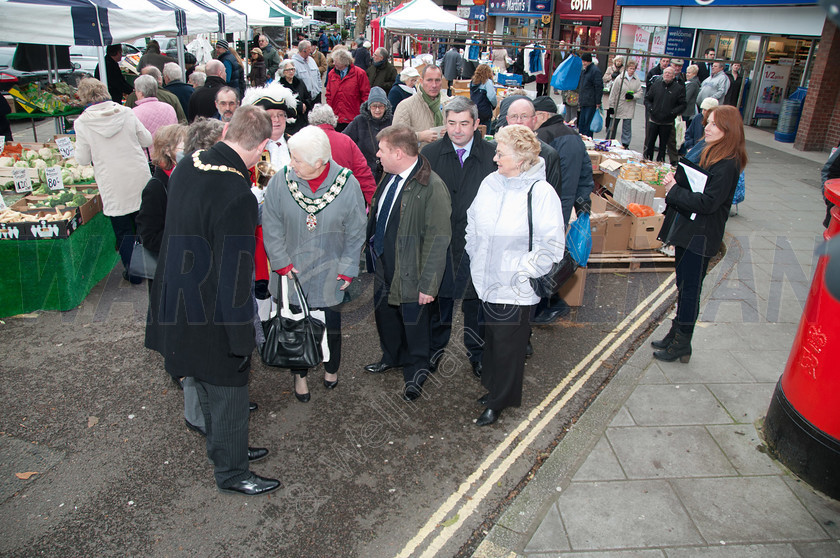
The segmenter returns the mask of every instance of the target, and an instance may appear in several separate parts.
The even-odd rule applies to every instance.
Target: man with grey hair
[[[325,93],[326,102],[332,107],[338,118],[338,124],[336,128],[340,133],[354,118],[360,114],[360,105],[367,100],[370,92],[370,83],[364,70],[354,64],[352,58],[346,49],[334,49],[332,55],[334,66],[327,74]]]
[[[266,67],[266,72],[272,79],[279,67],[281,62],[281,58],[278,52],[270,42],[268,38],[264,33],[258,36],[258,43],[259,47],[262,51],[263,57]]]
[[[159,91],[157,81],[150,75],[141,75],[134,81],[134,91],[136,99],[135,105],[132,110],[140,121],[153,137],[158,128],[166,125],[177,124],[178,120],[174,109],[169,105],[160,101],[157,97]],[[151,65],[146,67],[156,69]]]
[[[722,105],[726,94],[730,86],[730,82],[724,70],[724,62],[713,62],[711,65],[711,75],[702,82],[700,90],[697,96],[696,102],[698,106],[707,98],[715,98]]]
[[[371,88],[377,86],[382,88],[387,94],[396,81],[397,71],[389,59],[388,51],[383,46],[375,50],[372,56],[372,63],[367,69],[367,75]]]
[[[155,66],[150,65],[145,67],[140,71],[141,75],[145,75],[153,77],[157,84],[157,97],[160,101],[169,105],[174,109],[178,123],[187,124],[187,119],[184,110],[177,96],[163,88],[163,80],[161,71]],[[133,108],[138,100],[134,92],[126,97],[126,106]]]
[[[307,40],[301,40],[298,45],[298,52],[292,55],[291,59],[295,65],[297,77],[302,80],[308,91],[313,102],[320,102],[321,99],[322,83],[320,71],[316,62],[310,55],[311,43]]]
[[[366,204],[370,203],[376,188],[376,184],[372,173],[362,152],[350,137],[337,131],[336,127],[338,120],[332,108],[328,104],[315,104],[309,115],[309,124],[322,129],[326,134],[330,143],[333,160],[342,167],[349,168],[359,182]]]
[[[225,68],[222,62],[215,60],[210,60],[205,64],[206,81],[203,87],[196,89],[190,100],[188,114],[190,123],[198,116],[208,118],[212,118],[216,115],[215,97],[218,89],[226,85],[225,76]]]
[[[443,107],[450,99],[442,89],[443,74],[438,66],[428,65],[423,68],[420,80],[417,85],[415,94],[399,103],[394,113],[393,121],[394,125],[403,125],[407,126],[417,133],[421,148],[441,137],[444,124]]]
[[[194,92],[194,88],[182,80],[183,71],[177,63],[169,62],[164,65],[163,76],[165,90],[174,94],[178,98],[185,116],[188,111],[190,98]]]
[[[462,300],[461,309],[464,321],[464,344],[474,375],[480,378],[482,368],[481,359],[483,352],[483,331],[480,302],[470,280],[469,256],[465,253],[465,233],[467,222],[467,210],[472,203],[484,178],[496,170],[494,146],[485,140],[479,130],[478,110],[475,104],[467,98],[458,96],[451,99],[444,109],[446,132],[442,138],[424,147],[421,153],[430,162],[432,170],[443,180],[449,192],[451,203],[451,213],[450,217],[452,238],[446,261],[446,266],[438,296],[433,304],[431,316],[431,369],[435,370],[440,366],[457,361],[451,356],[444,361],[444,350],[450,340],[455,299]]]
[[[145,346],[163,355],[167,372],[194,384],[205,420],[207,457],[213,462],[216,485],[219,491],[250,496],[269,493],[281,487],[280,481],[259,476],[250,471],[249,463],[268,457],[268,449],[248,447],[249,398],[248,389],[251,356],[256,345],[255,313],[252,293],[255,251],[255,230],[258,223],[258,205],[250,190],[249,169],[258,162],[271,133],[271,121],[262,107],[246,106],[237,111],[231,121],[225,139],[205,151],[195,151],[178,165],[170,178],[169,205],[154,283],[150,295],[150,317],[146,331]],[[188,270],[182,266],[186,260],[192,264]]]
[[[205,85],[207,77],[206,73],[198,71],[193,71],[188,78],[188,83],[195,89],[202,87]]]
[[[216,94],[215,105],[217,110],[214,116],[224,122],[229,122],[232,118],[234,113],[239,106],[240,102],[239,96],[237,90],[231,87],[226,86],[219,89]]]

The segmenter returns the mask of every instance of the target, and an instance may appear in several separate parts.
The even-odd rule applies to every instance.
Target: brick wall
[[[811,74],[807,95],[794,145],[795,148],[804,151],[827,151],[840,143],[840,79],[840,74],[837,70],[836,61],[840,59],[840,29],[826,18],[817,54]],[[828,64],[831,60],[836,62],[832,65]]]
[[[611,40],[610,45],[611,48],[615,48],[618,44],[619,31],[621,16],[621,12],[622,8],[616,3],[613,10],[612,27],[610,37]],[[612,39],[614,33],[616,39],[614,42]]]

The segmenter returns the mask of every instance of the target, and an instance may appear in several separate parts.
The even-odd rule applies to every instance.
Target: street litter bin
[[[788,143],[793,143],[795,140],[807,90],[807,88],[800,87],[787,99],[783,100],[777,124],[777,129],[774,135],[776,141]]]

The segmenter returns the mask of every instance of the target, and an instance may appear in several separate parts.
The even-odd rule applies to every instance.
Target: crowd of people
[[[528,279],[545,275],[565,253],[565,234],[573,212],[588,213],[593,183],[592,167],[580,134],[568,126],[551,96],[508,95],[501,103],[498,120],[489,122],[496,99],[489,67],[476,67],[469,96],[449,96],[443,84],[456,59],[396,73],[384,48],[370,53],[363,40],[353,52],[323,34],[314,45],[305,39],[283,56],[261,35],[252,50],[249,88],[240,58],[223,39],[215,43],[217,57],[192,71],[186,84],[176,63],[145,66],[123,105],[124,87],[90,78],[82,81],[78,94],[88,106],[76,124],[78,160],[93,161],[106,215],[110,217],[128,282],[142,282],[127,272],[136,239],[157,258],[157,269],[149,284],[149,314],[145,345],[163,355],[165,369],[183,391],[185,424],[204,437],[219,490],[248,495],[264,494],[281,486],[280,481],[253,474],[248,464],[268,456],[268,449],[248,446],[248,415],[258,408],[247,396],[252,353],[265,340],[264,331],[285,281],[299,281],[309,308],[323,313],[329,358],[324,364],[323,388],[336,390],[341,374],[341,313],[361,272],[370,272],[374,280],[373,309],[382,354],[364,369],[374,375],[401,368],[400,397],[411,404],[427,396],[427,380],[456,355],[449,344],[456,301],[461,301],[465,356],[487,392],[477,400],[485,408],[475,421],[480,427],[495,423],[506,408],[521,405],[525,359],[531,354],[531,323],[550,323],[568,309],[560,297],[537,297]],[[677,179],[668,177],[668,206],[705,216],[703,220],[674,219],[670,233],[679,248],[677,274],[681,298],[675,329],[662,347],[662,358],[674,360],[689,354],[694,304],[715,237],[698,248],[692,239],[702,222],[721,235],[731,199],[730,182],[747,162],[735,139],[740,119],[719,108],[708,108],[700,165],[709,168],[716,186],[697,196],[672,187]],[[609,95],[618,99],[612,122],[631,120],[638,84],[634,64],[616,60],[607,81],[618,84]],[[666,66],[652,84],[651,125],[666,128],[662,120],[685,114],[685,100],[670,105],[652,91],[685,92],[673,70]],[[294,395],[302,404],[311,400],[308,368],[291,369]],[[602,99],[581,91],[581,116],[585,121]],[[601,75],[591,59],[585,61],[584,84],[600,87]],[[480,123],[497,129],[492,143],[479,130]],[[661,146],[668,143],[667,131],[657,128]],[[292,305],[303,302],[286,291]]]

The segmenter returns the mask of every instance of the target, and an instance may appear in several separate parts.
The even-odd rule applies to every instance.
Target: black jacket
[[[249,378],[249,360],[255,346],[253,283],[256,227],[258,223],[258,208],[256,199],[251,192],[248,169],[233,149],[221,142],[206,151],[198,152],[202,166],[229,167],[227,171],[196,168],[191,155],[179,164],[171,175],[167,216],[155,278],[150,295],[149,320],[146,330],[145,346],[164,355],[166,372],[179,376],[191,376],[215,386],[245,386]]]
[[[287,82],[284,76],[277,81],[288,89],[297,94],[298,106],[298,114],[294,123],[287,123],[286,130],[287,134],[292,135],[307,125],[308,125],[308,114],[314,105],[309,92],[302,80],[296,76],[294,76],[291,83]],[[301,111],[301,107],[305,107],[306,111]]]
[[[568,226],[572,207],[577,207],[579,211],[588,211],[589,205],[589,196],[594,187],[594,183],[591,160],[580,135],[564,123],[562,115],[548,119],[537,131],[537,135],[541,139],[540,131],[548,125],[553,132],[550,144],[558,154],[560,159],[561,173],[563,180],[560,195],[563,211],[564,223]],[[560,122],[553,122],[556,118]]]
[[[376,137],[379,132],[392,124],[393,114],[391,108],[387,105],[383,117],[377,120],[372,117],[369,107],[369,102],[367,101],[360,106],[360,114],[341,132],[350,137],[359,148],[364,156],[377,185],[383,175],[381,166],[377,164],[378,141]]]
[[[584,107],[596,106],[601,104],[603,95],[603,80],[601,70],[593,63],[582,71],[578,90],[579,92],[579,106]]]
[[[160,251],[161,243],[164,232],[167,204],[169,176],[161,168],[156,168],[154,173],[142,192],[142,202],[136,220],[137,231],[145,248],[157,255]]]
[[[712,257],[719,251],[729,213],[741,170],[734,159],[723,159],[707,169],[709,176],[703,193],[696,193],[691,190],[689,185],[680,181],[666,194],[667,211],[660,238],[682,248],[707,257]],[[691,219],[691,214],[696,214],[695,219]]]
[[[645,106],[649,113],[651,122],[658,124],[665,124],[673,121],[678,116],[682,115],[686,107],[686,101],[685,86],[675,78],[670,83],[666,83],[664,78],[657,78],[652,81],[645,94]]]
[[[558,196],[562,199],[563,179],[561,159],[557,151],[547,143],[540,140],[540,148],[541,146],[540,156],[544,159],[546,167],[546,179],[554,188]]]
[[[366,71],[371,87],[380,86],[387,95],[397,79],[397,72],[394,66],[388,60],[383,60],[379,67],[374,63],[370,64]]]
[[[362,47],[358,47],[353,53],[354,64],[366,72],[368,68],[372,62],[370,51],[366,48]]]
[[[0,96],[0,135],[4,135],[7,141],[12,141],[12,135],[10,123],[6,116],[11,113],[11,107],[4,97]]]
[[[227,85],[224,78],[217,76],[208,76],[203,87],[196,89],[189,101],[188,119],[191,123],[195,118],[200,116],[208,118],[213,118],[217,111],[215,103],[215,97],[219,88]]]
[[[663,74],[663,70],[660,64],[658,64],[648,72],[645,79],[646,84],[646,88],[649,88],[652,81],[656,76],[660,76]],[[700,80],[702,84],[702,79],[700,79]]]
[[[180,80],[176,80],[164,85],[164,89],[174,94],[178,98],[184,112],[184,114],[188,114],[189,110],[189,102],[194,92],[194,87]]]
[[[452,236],[439,296],[451,298],[477,298],[470,280],[469,256],[465,253],[465,233],[467,222],[467,210],[472,203],[484,178],[496,170],[497,166],[493,159],[495,152],[494,145],[484,140],[479,131],[475,131],[472,148],[462,168],[452,142],[447,135],[423,148],[422,155],[430,161],[432,170],[444,181],[449,192],[452,210],[450,216]]]
[[[110,57],[106,55],[105,60],[107,75],[107,86],[112,99],[115,103],[122,104],[123,96],[133,92],[133,88],[128,84],[119,67],[119,64]],[[100,70],[98,64],[94,72],[94,77],[100,80]]]

